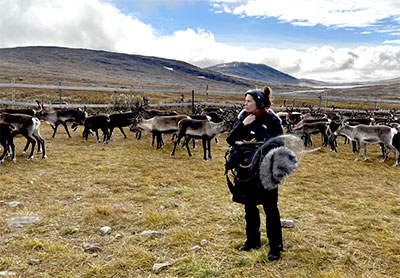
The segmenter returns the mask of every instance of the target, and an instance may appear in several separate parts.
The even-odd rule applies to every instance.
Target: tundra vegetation
[[[244,209],[240,204],[233,203],[224,176],[224,154],[227,148],[226,134],[221,134],[219,144],[213,143],[213,160],[204,162],[201,147],[193,151],[193,156],[181,155],[171,158],[172,144],[168,139],[164,148],[157,150],[150,146],[151,134],[145,132],[141,141],[130,135],[125,141],[121,133],[115,133],[110,144],[89,144],[81,138],[82,127],[68,139],[64,130],[58,130],[61,135],[51,139],[53,131],[49,125],[41,125],[41,133],[46,142],[49,159],[28,161],[21,151],[27,141],[21,137],[15,138],[18,163],[13,163],[8,159],[0,167],[0,272],[14,272],[17,277],[155,277],[152,266],[157,263],[171,263],[170,267],[161,272],[160,277],[323,277],[329,278],[354,277],[398,277],[400,261],[400,190],[399,186],[400,174],[398,167],[392,167],[393,157],[382,163],[377,163],[382,153],[377,144],[369,148],[370,161],[355,162],[350,145],[344,145],[339,137],[339,153],[332,153],[328,147],[304,156],[297,171],[286,179],[280,188],[279,205],[282,218],[294,220],[295,228],[283,230],[285,252],[279,262],[269,262],[267,258],[268,251],[264,219],[262,225],[262,249],[244,253],[236,250],[245,240]],[[40,221],[23,229],[9,226],[9,219],[20,216],[40,216]],[[92,253],[84,251],[84,243],[99,247],[102,251]],[[99,231],[104,226],[112,227],[111,233],[103,236]],[[161,232],[153,235],[139,235],[149,230]],[[320,145],[319,136],[315,136],[315,145]],[[14,207],[12,202],[20,202]],[[201,245],[203,239],[208,243]]]

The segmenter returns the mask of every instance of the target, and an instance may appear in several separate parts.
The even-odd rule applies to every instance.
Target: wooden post
[[[195,113],[194,100],[194,90],[192,90],[192,113],[194,114]]]
[[[62,95],[61,82],[59,82],[59,104],[63,103],[62,102]]]

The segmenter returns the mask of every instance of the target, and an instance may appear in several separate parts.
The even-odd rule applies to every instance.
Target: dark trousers
[[[276,189],[266,192],[262,199],[261,203],[265,212],[266,216],[266,223],[267,237],[269,241],[269,245],[271,250],[278,251],[276,250],[283,251],[282,232],[280,220],[280,215],[278,207],[278,187]],[[247,241],[250,245],[260,243],[260,215],[259,211],[257,207],[257,202],[250,202],[245,204],[245,211],[246,229]]]

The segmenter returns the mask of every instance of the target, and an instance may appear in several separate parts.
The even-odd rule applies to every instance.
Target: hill
[[[245,88],[252,88],[257,85],[256,81],[229,76],[180,61],[155,57],[125,54],[103,51],[57,47],[37,47],[21,47],[0,49],[0,69],[2,73],[0,77],[0,82],[21,81],[25,83],[56,83],[60,82],[72,84],[87,85],[108,85],[142,87],[176,87],[180,88],[186,86],[203,88],[207,85],[214,88],[241,90]]]
[[[288,74],[284,73],[266,65],[262,64],[257,64],[241,62],[233,62],[231,63],[226,63],[213,66],[207,68],[207,69],[218,72],[228,75],[256,80],[257,80],[269,83],[278,83],[285,84],[298,85],[305,80],[300,80]]]

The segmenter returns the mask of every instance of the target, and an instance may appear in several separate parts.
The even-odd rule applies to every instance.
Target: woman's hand
[[[252,114],[248,115],[243,121],[243,123],[246,127],[249,123],[250,124],[255,121],[256,117],[254,114]]]

